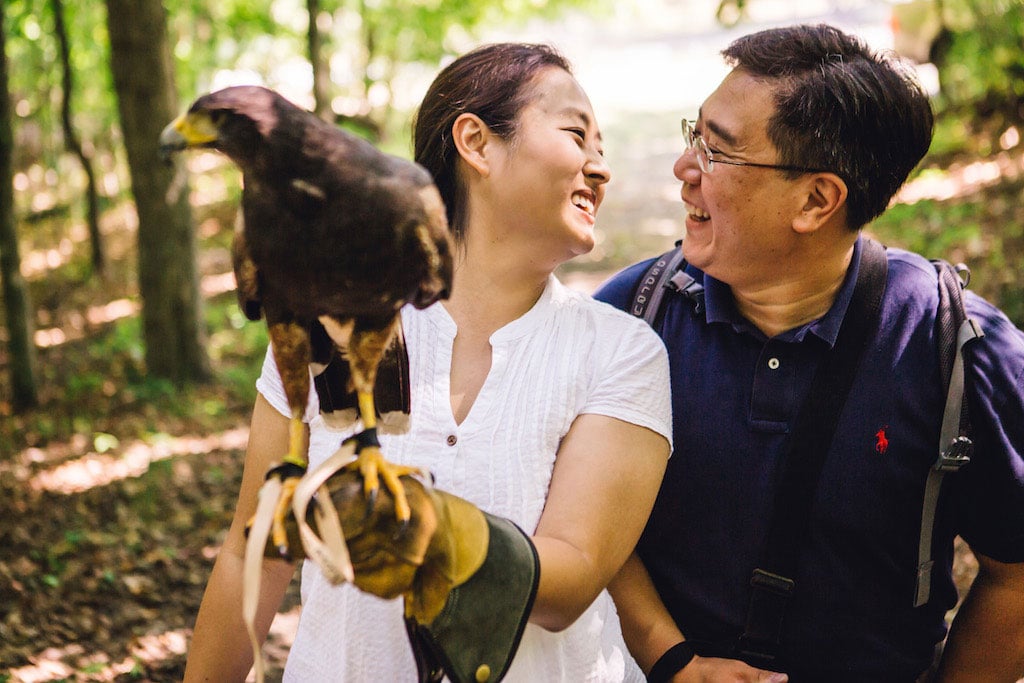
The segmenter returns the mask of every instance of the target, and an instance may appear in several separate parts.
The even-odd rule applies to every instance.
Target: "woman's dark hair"
[[[457,243],[464,238],[465,202],[464,191],[458,178],[457,161],[459,157],[452,138],[452,125],[462,113],[474,113],[496,134],[507,140],[514,138],[519,113],[530,101],[532,94],[529,86],[534,77],[545,68],[556,67],[571,73],[570,63],[551,46],[519,43],[498,43],[479,47],[458,58],[441,71],[430,86],[417,113],[413,127],[414,159],[431,173],[445,203],[449,225]]]
[[[730,65],[759,79],[779,81],[775,91],[775,110],[767,125],[767,135],[780,153],[779,164],[830,169],[842,178],[848,185],[847,224],[855,231],[882,213],[905,179],[927,151],[931,141],[933,116],[928,97],[910,71],[897,57],[875,53],[861,41],[828,25],[802,25],[765,30],[737,39],[722,53]]]

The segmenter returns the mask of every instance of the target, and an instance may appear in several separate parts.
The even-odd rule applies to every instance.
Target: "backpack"
[[[964,290],[970,281],[970,270],[963,264],[953,265],[943,259],[930,259],[937,273],[939,298],[936,332],[939,343],[940,376],[945,383],[946,397],[939,443],[939,454],[927,477],[922,507],[916,583],[913,603],[916,608],[926,604],[929,598],[933,562],[931,548],[935,516],[944,475],[958,470],[969,462],[973,451],[972,430],[965,392],[965,376],[963,348],[969,342],[983,336],[981,328],[966,312]],[[644,319],[657,331],[663,317],[665,296],[682,296],[689,301],[695,314],[702,314],[704,307],[703,284],[685,272],[686,262],[682,254],[681,241],[677,241],[675,247],[655,259],[640,278],[633,294],[629,312]]]

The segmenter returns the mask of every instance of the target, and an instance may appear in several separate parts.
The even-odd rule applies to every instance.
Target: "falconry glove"
[[[506,674],[527,622],[539,580],[539,564],[533,542],[512,521],[485,513],[466,500],[437,489],[413,476],[401,477],[412,513],[404,526],[394,515],[394,498],[384,487],[369,506],[364,496],[362,479],[352,470],[341,470],[324,483],[338,515],[354,574],[353,583],[362,590],[386,599],[404,597],[406,628],[417,665],[420,683],[441,681],[445,675],[452,683],[497,682]],[[290,548],[302,548],[298,526],[293,518],[287,521]],[[316,528],[319,523],[309,511],[306,523]],[[267,557],[275,557],[275,550],[268,546]]]

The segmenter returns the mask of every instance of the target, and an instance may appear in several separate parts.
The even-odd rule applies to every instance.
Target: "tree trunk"
[[[8,366],[11,380],[13,409],[19,411],[38,404],[36,380],[36,353],[33,340],[34,327],[33,315],[25,282],[20,273],[20,259],[13,204],[13,136],[5,41],[3,8],[0,4],[0,280],[3,284],[3,295],[9,339],[8,346]]]
[[[322,49],[323,41],[317,23],[317,18],[320,13],[321,4],[319,0],[307,0],[308,23],[307,44],[313,79],[314,111],[316,115],[328,122],[333,122],[333,115],[330,97],[330,87],[329,70],[323,62]]]
[[[94,169],[92,163],[91,154],[87,154],[74,129],[71,108],[71,99],[73,95],[73,75],[70,57],[70,46],[65,23],[63,0],[51,0],[55,23],[55,31],[58,42],[61,63],[63,71],[63,88],[61,108],[61,119],[66,148],[78,157],[87,177],[87,222],[91,243],[91,261],[94,271],[103,274],[105,270],[105,260],[99,226],[99,217],[98,196]]]
[[[196,256],[196,242],[192,225],[187,180],[180,160],[171,166],[159,159],[158,140],[163,127],[178,114],[165,15],[161,0],[107,0],[107,21],[111,47],[111,63],[138,216],[139,278],[147,369],[152,375],[180,382],[209,378],[209,361],[205,349],[205,327],[202,321],[202,301],[199,295]]]

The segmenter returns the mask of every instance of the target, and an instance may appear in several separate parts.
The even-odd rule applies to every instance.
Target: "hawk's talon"
[[[379,488],[374,488],[368,492],[364,492],[366,499],[366,516],[369,517],[373,512],[378,496]]]
[[[411,518],[399,521],[398,527],[392,537],[392,540],[395,541],[399,540],[411,526]]]
[[[345,468],[357,469],[363,480],[364,495],[367,502],[367,515],[371,514],[376,504],[381,483],[391,492],[396,517],[401,526],[400,533],[408,526],[411,516],[411,510],[402,484],[399,478],[404,475],[422,475],[421,469],[390,463],[382,455],[376,429],[371,427],[347,439],[343,443],[354,442],[357,458]]]
[[[302,477],[305,473],[305,468],[290,462],[284,462],[268,470],[267,478],[274,476],[280,479],[282,487],[274,513],[271,528],[271,539],[280,557],[289,563],[293,563],[293,557],[290,551],[285,521],[290,513],[295,491]]]

